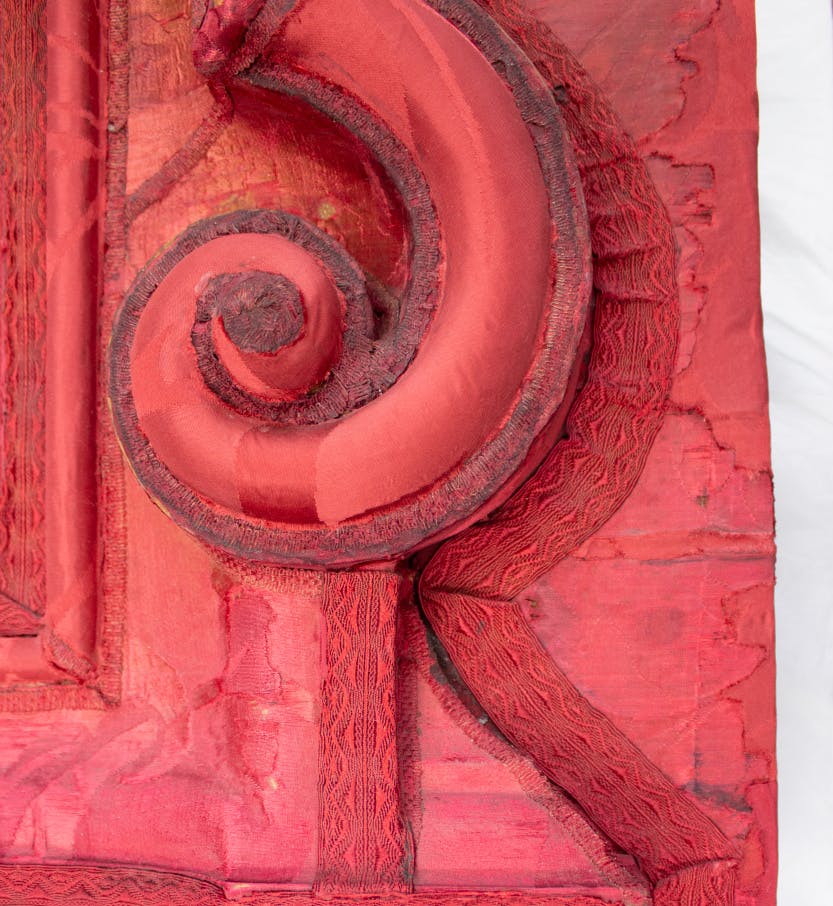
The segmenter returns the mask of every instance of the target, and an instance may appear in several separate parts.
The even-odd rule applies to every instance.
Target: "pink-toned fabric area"
[[[587,799],[581,764],[563,793],[546,751],[524,750],[549,716],[532,721],[530,732],[501,735],[446,671],[405,584],[382,569],[345,583],[321,571],[250,567],[210,552],[151,501],[118,451],[103,396],[62,351],[58,359],[73,377],[47,386],[48,463],[55,461],[46,580],[43,634],[0,638],[0,904],[28,889],[37,902],[117,902],[221,903],[221,894],[289,904],[309,889],[339,897],[366,817],[332,809],[361,793],[394,848],[377,854],[377,875],[361,881],[439,904],[437,889],[520,891],[518,903],[651,903],[664,906],[729,902],[720,862],[737,857],[736,906],[774,904],[775,820],[772,625],[772,519],[765,376],[760,330],[756,199],[753,4],[747,0],[527,1],[481,5],[510,21],[515,5],[550,26],[589,70],[629,131],[668,210],[676,244],[681,323],[669,403],[638,482],[613,517],[521,590],[495,580],[483,606],[480,651],[508,633],[545,665],[555,662],[588,709],[598,708],[646,759],[645,789],[663,774],[730,847],[704,850],[704,864],[668,878],[679,860],[658,837],[644,845],[642,869],[603,832],[625,800]],[[387,398],[405,407],[397,429],[380,402],[280,449],[253,428],[228,446],[223,405],[193,415],[208,393],[190,367],[190,324],[172,302],[140,326],[131,372],[142,427],[194,491],[227,510],[269,519],[333,524],[418,491],[452,469],[502,426],[543,343],[543,293],[551,278],[548,216],[533,146],[495,72],[459,36],[431,30],[432,13],[416,3],[371,4],[311,0],[280,34],[285,58],[347,86],[378,112],[424,168],[445,240],[439,293],[452,300],[432,326],[434,338]],[[202,218],[255,208],[288,209],[340,241],[385,284],[401,292],[408,280],[404,217],[386,187],[372,183],[324,126],[309,135],[290,112],[278,128],[255,91],[238,100],[240,116],[204,75],[239,45],[237,30],[226,34],[221,4],[195,46],[203,73],[192,62],[192,15],[185,2],[128,1],[113,5],[109,78],[120,68],[129,90],[110,96],[110,159],[124,163],[124,185],[114,180],[79,222],[84,198],[57,202],[61,223],[82,249],[99,214],[124,224],[124,245],[107,250],[102,309],[70,334],[99,338],[93,360],[104,363],[110,320],[133,278],[184,229]],[[484,532],[482,547],[449,546],[427,570],[423,604],[440,637],[460,616],[443,610],[468,579],[509,574],[528,552],[494,544]],[[477,695],[512,691],[538,664],[496,661],[496,673],[462,674]],[[48,314],[52,349],[62,279],[81,297],[97,284],[74,257],[58,260]],[[102,565],[90,563],[90,525],[65,518],[98,492]],[[97,397],[79,437],[63,403],[74,387]],[[198,274],[182,265],[164,288],[187,309]],[[240,240],[234,252],[266,269],[273,239]],[[361,721],[372,775],[362,777],[347,740]],[[21,865],[95,863],[82,881]],[[56,174],[77,182],[77,157],[54,158]],[[456,82],[455,54],[470,54],[468,85]],[[66,128],[55,114],[46,145],[56,149]],[[574,351],[583,323],[575,317],[564,343]],[[327,295],[330,322],[339,321],[342,301]],[[586,513],[609,491],[601,480],[587,502]],[[571,357],[555,381],[562,394],[573,369]],[[305,260],[297,265],[309,282],[321,276]],[[98,430],[98,461],[84,459]],[[458,343],[478,350],[471,359],[456,355]],[[559,686],[544,705],[568,702]],[[261,7],[242,3],[247,24]],[[154,871],[192,876],[179,883]],[[396,675],[396,704],[385,698]],[[437,374],[429,389],[414,382]]]

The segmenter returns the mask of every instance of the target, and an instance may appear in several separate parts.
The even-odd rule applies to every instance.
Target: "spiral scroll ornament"
[[[632,490],[663,419],[676,350],[679,315],[671,225],[637,152],[600,93],[567,50],[513,0],[383,0],[371,5],[329,0],[229,0],[196,8],[195,61],[215,92],[241,107],[279,97],[301,102],[338,128],[402,215],[407,277],[400,291],[382,282],[346,247],[297,214],[272,210],[243,210],[194,223],[139,274],[112,329],[111,398],[119,440],[139,481],[173,519],[215,551],[254,563],[334,569],[399,562],[421,548],[444,541],[422,570],[418,593],[426,615],[461,676],[502,732],[570,794],[611,838],[636,857],[655,887],[655,902],[733,903],[734,852],[719,830],[602,715],[590,706],[544,653],[512,598],[607,520]],[[384,889],[405,889],[402,834],[390,831],[395,844]],[[338,594],[348,602],[369,580],[364,572]],[[333,607],[343,631],[364,598],[348,613]]]
[[[138,276],[113,330],[112,401],[122,445],[140,481],[174,519],[212,546],[249,559],[293,566],[338,566],[399,557],[473,519],[501,489],[514,486],[540,459],[539,437],[564,399],[590,299],[590,267],[586,217],[571,148],[551,94],[499,28],[475,29],[481,15],[469,23],[478,48],[445,22],[450,47],[487,76],[472,111],[488,128],[477,147],[452,144],[435,151],[436,121],[422,127],[429,153],[420,160],[360,98],[274,60],[261,59],[237,80],[248,86],[301,96],[369,149],[406,212],[409,278],[398,298],[370,277],[342,246],[298,216],[274,211],[237,212],[194,224]],[[458,175],[470,171],[472,152],[487,160],[497,154],[514,164],[479,182],[471,201],[460,197]],[[439,117],[448,86],[426,85],[417,100]],[[470,93],[464,71],[443,76],[460,96]],[[502,267],[511,239],[521,275]],[[507,66],[505,78],[486,63],[483,53]],[[512,199],[514,224],[502,218],[507,198]]]

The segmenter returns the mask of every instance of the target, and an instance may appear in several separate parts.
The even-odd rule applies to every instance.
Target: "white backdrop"
[[[833,18],[830,0],[757,0],[761,131],[759,162],[764,320],[770,387],[778,553],[776,594],[780,854],[779,906],[825,906],[833,902]]]

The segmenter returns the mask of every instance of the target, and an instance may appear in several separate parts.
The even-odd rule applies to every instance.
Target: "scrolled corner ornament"
[[[243,107],[249,98],[290,97],[329,119],[384,178],[381,184],[403,212],[408,278],[399,294],[381,285],[346,248],[304,218],[274,210],[243,210],[194,223],[137,276],[112,329],[110,397],[120,442],[139,481],[172,519],[222,556],[269,566],[326,569],[333,597],[372,617],[392,646],[398,586],[393,569],[419,550],[433,550],[417,577],[422,610],[459,673],[498,728],[578,803],[597,826],[638,862],[652,884],[655,904],[733,904],[734,850],[723,835],[610,721],[587,702],[544,652],[513,600],[527,585],[601,526],[631,492],[662,422],[674,361],[679,320],[673,239],[668,218],[638,154],[602,95],[562,44],[511,0],[380,0],[371,6],[331,0],[228,2],[195,9],[195,61],[215,91]],[[323,836],[318,891],[410,891],[408,836],[395,814],[382,841],[368,829],[365,850]],[[396,28],[399,54],[386,54],[359,37]],[[383,722],[366,730],[395,746],[395,732]],[[324,690],[325,707],[347,694],[334,682]],[[353,641],[382,650],[369,629]],[[385,795],[396,807],[395,781]],[[332,621],[344,617],[332,602]]]
[[[472,7],[469,25],[481,48],[444,20],[438,32],[462,58],[457,71],[420,86],[411,100],[427,112],[409,147],[360,98],[296,67],[261,57],[228,86],[233,98],[236,84],[298,95],[338,124],[374,156],[406,211],[409,275],[405,290],[390,312],[351,256],[313,226],[292,215],[266,211],[240,212],[193,226],[139,276],[114,327],[112,364],[114,409],[123,445],[142,483],[184,527],[234,555],[292,566],[339,566],[400,557],[472,518],[541,453],[534,443],[564,399],[590,298],[588,229],[571,147],[550,94],[504,35]],[[236,345],[220,319],[207,320],[200,294],[205,283],[248,271],[311,284],[300,290],[307,319],[327,321],[314,340],[254,357]],[[449,91],[465,98],[483,133],[475,147],[467,137],[472,122],[456,123],[454,139],[439,145],[439,129],[449,130]],[[439,67],[415,34],[411,67]],[[305,360],[311,376],[304,387],[279,359]],[[506,81],[487,63],[480,50],[512,64]],[[417,3],[411,7],[436,28],[437,14]],[[150,357],[171,363],[167,374],[147,366]],[[169,327],[166,314],[176,305],[182,324]],[[475,99],[465,80],[478,76]]]

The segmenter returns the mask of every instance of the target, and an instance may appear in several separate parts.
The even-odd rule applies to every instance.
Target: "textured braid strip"
[[[48,865],[0,865],[0,906],[158,906],[227,906],[230,900],[221,886],[205,879],[129,867]],[[253,890],[239,901],[249,906],[313,906],[320,903],[330,906],[485,906],[492,903],[501,906],[636,906],[633,902],[607,896],[602,898],[577,892],[508,890],[504,891],[468,891],[426,890],[412,893],[317,895],[308,891],[264,890],[253,884]]]
[[[735,864],[730,861],[714,861],[700,865],[691,866],[660,881],[654,891],[654,906],[731,906],[734,902],[735,878]]]
[[[400,812],[399,771],[396,740],[395,666],[396,612],[403,580],[392,572],[332,572],[325,576],[323,605],[326,627],[326,670],[323,684],[319,752],[319,872],[315,889],[322,894],[409,891],[411,886],[410,845]]]
[[[46,0],[23,0],[4,9],[0,24],[0,248],[4,260],[0,278],[4,304],[0,316],[0,380],[2,384],[0,506],[0,592],[5,592],[0,613],[0,635],[30,634],[38,629],[45,602],[44,535],[43,526],[45,438],[45,414],[44,410],[46,286],[45,267],[46,225],[45,211],[46,107]]]

